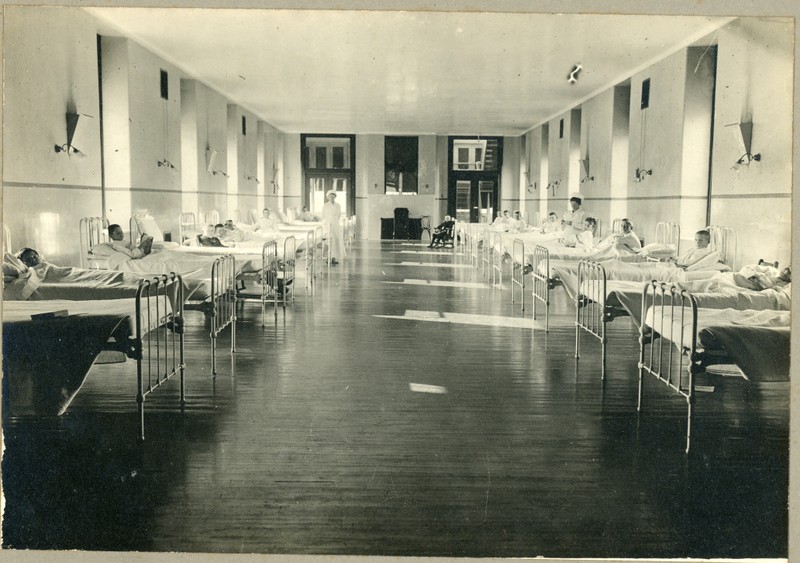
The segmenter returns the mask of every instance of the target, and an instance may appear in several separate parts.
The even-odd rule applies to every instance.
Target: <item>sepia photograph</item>
[[[242,3],[22,3],[2,5],[2,478],[0,559],[94,561],[313,558],[402,558],[592,560],[790,560],[800,557],[796,509],[798,386],[791,333],[796,76],[797,2],[586,2],[321,1]]]

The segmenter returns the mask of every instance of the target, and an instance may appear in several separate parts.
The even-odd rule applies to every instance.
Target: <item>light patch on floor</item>
[[[448,268],[461,269],[472,268],[471,264],[454,264],[448,263],[426,262],[414,262],[405,261],[398,263],[387,263],[387,265],[400,266],[407,266],[430,267]]]
[[[419,250],[406,250],[394,251],[394,253],[407,254],[417,254],[434,255],[445,256],[443,255],[453,254],[452,249],[442,249],[450,252],[430,250],[425,251]]]
[[[429,393],[434,394],[446,394],[447,390],[445,387],[433,385],[413,383],[409,383],[410,390],[413,392]]]
[[[442,323],[461,324],[477,326],[504,327],[512,328],[533,329],[540,328],[539,323],[530,318],[496,316],[494,315],[484,315],[447,312],[412,310],[406,310],[404,315],[372,315],[379,318],[433,322]]]
[[[382,283],[393,284],[399,284],[425,286],[450,287],[477,289],[488,289],[488,287],[485,283],[463,282],[456,282],[435,280],[413,279],[405,279],[402,281],[385,281]]]

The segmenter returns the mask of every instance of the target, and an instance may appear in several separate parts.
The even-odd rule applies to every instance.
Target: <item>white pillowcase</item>
[[[140,232],[152,236],[154,242],[163,242],[164,238],[163,233],[152,215],[148,214],[141,215],[134,215],[134,219]]]

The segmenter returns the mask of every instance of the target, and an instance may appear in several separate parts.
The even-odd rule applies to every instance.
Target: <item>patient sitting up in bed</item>
[[[632,222],[629,219],[625,218],[621,220],[622,234],[616,234],[612,235],[614,249],[621,254],[631,254],[636,253],[642,249],[641,241],[634,231]]]
[[[298,215],[298,219],[305,222],[314,222],[319,221],[319,218],[313,214],[309,212],[308,208],[305,206],[303,206],[302,209]]]
[[[262,212],[262,217],[260,217],[256,225],[255,230],[258,231],[277,231],[277,224],[276,220],[272,216],[270,211],[268,208],[264,208]]]
[[[210,247],[222,247],[224,246],[220,239],[216,235],[216,230],[214,225],[208,224],[204,229],[202,234],[197,235],[197,243],[199,246]]]
[[[674,262],[676,266],[685,270],[711,254],[711,250],[709,247],[711,240],[711,236],[708,230],[703,229],[696,232],[694,237],[695,243],[695,248],[688,250],[676,258],[670,258],[669,261]]]
[[[597,220],[593,217],[586,217],[583,222],[583,231],[576,235],[569,235],[565,238],[559,239],[559,242],[565,246],[573,248],[577,248],[588,251],[594,250],[595,246],[594,236],[597,226]]]
[[[553,233],[557,232],[561,230],[561,223],[556,212],[550,212],[546,220],[543,224],[540,231],[544,234]]]
[[[528,225],[524,218],[522,218],[520,210],[515,210],[513,216],[511,224],[511,228],[509,232],[524,232],[528,229]]]
[[[119,224],[113,224],[108,227],[108,231],[110,240],[109,245],[114,251],[122,253],[133,259],[138,259],[150,254],[152,247],[153,237],[143,233],[141,236],[139,244],[135,246],[131,243],[124,240],[124,233]]]

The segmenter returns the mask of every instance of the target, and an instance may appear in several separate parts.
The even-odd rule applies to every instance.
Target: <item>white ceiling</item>
[[[117,8],[91,8],[90,12],[167,60],[283,131],[324,133],[459,134],[519,134],[615,84],[669,54],[712,33],[731,18],[687,16],[657,16],[450,12]],[[567,83],[568,71],[578,62],[584,67],[576,84]]]

